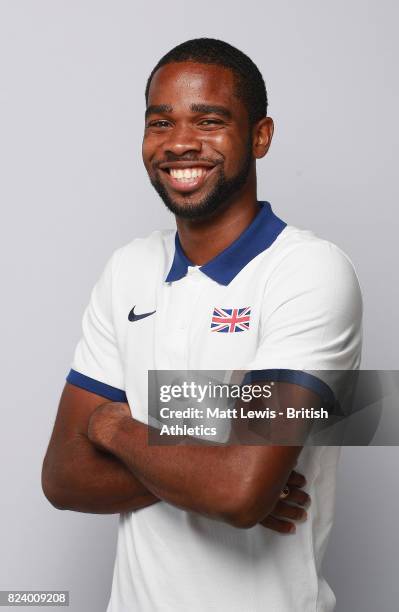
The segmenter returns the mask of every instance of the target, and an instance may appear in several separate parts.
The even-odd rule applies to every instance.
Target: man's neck
[[[259,211],[259,205],[255,196],[240,199],[224,209],[220,214],[215,215],[210,219],[202,221],[176,218],[176,222],[181,245],[187,257],[196,265],[204,265],[232,244],[251,223]]]

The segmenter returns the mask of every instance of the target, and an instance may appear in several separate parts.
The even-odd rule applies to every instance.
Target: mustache
[[[177,162],[183,161],[196,163],[197,162],[203,162],[212,164],[216,166],[223,163],[223,159],[214,159],[207,157],[199,157],[189,153],[179,156],[172,153],[167,153],[164,158],[160,160],[154,161],[153,166],[156,169],[158,169],[160,164],[168,163]]]

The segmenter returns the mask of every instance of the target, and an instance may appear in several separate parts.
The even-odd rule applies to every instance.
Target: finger
[[[306,485],[306,479],[303,475],[298,472],[294,470],[292,470],[286,484],[293,486],[300,487],[302,487]]]
[[[292,523],[287,521],[281,520],[271,515],[269,515],[259,523],[263,526],[279,533],[285,533],[287,534],[291,533],[295,533],[296,529],[295,525]]]
[[[307,513],[305,509],[301,507],[288,504],[282,501],[278,501],[270,514],[274,517],[281,519],[288,519],[298,521],[305,521],[307,518]]]
[[[284,499],[288,497],[290,493],[290,488],[286,485],[281,491],[279,497],[279,499]]]
[[[310,507],[311,501],[311,497],[304,491],[295,487],[290,488],[290,493],[284,501],[288,501],[297,504],[306,508]]]

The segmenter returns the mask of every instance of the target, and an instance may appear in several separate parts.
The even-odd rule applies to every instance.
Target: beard
[[[194,203],[178,203],[170,196],[167,190],[158,178],[151,179],[151,183],[169,210],[178,217],[186,219],[199,220],[207,218],[222,210],[228,203],[231,198],[238,193],[245,184],[250,173],[253,160],[252,153],[252,144],[249,140],[246,150],[246,155],[238,172],[233,177],[226,179],[223,168],[222,168],[217,182],[211,191],[201,200]]]

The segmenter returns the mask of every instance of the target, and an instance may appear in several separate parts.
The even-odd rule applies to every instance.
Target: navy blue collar
[[[260,210],[252,222],[234,242],[210,261],[200,267],[201,271],[212,279],[223,285],[228,285],[234,278],[252,259],[271,246],[271,245],[287,224],[276,216],[272,210],[269,202],[259,202]],[[166,278],[166,282],[173,282],[186,276],[188,267],[194,265],[187,257],[182,248],[177,231],[175,237],[175,253],[172,265]]]

